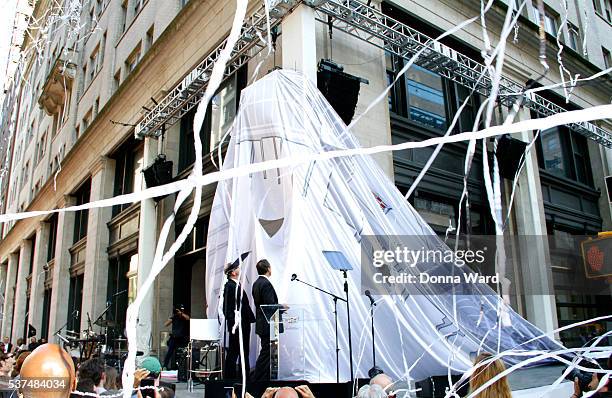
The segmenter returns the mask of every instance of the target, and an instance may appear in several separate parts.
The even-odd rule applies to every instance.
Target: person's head
[[[388,395],[393,384],[393,380],[387,375],[383,373],[380,373],[371,379],[369,384],[372,385],[377,385],[381,387]]]
[[[475,367],[470,379],[470,390],[472,393],[506,369],[502,361],[499,359],[492,361],[492,354],[484,352],[478,355],[474,361]],[[506,377],[504,376],[478,394],[478,398],[511,398],[511,391]]]
[[[300,398],[298,394],[294,388],[290,387],[282,387],[275,393],[274,398]]]
[[[105,366],[103,360],[98,358],[93,358],[83,362],[80,366],[78,370],[79,374],[79,380],[90,379],[96,387],[101,386],[105,379]]]
[[[37,393],[36,398],[67,398],[74,389],[76,385],[75,369],[69,354],[58,345],[54,344],[46,344],[40,346],[31,353],[24,361],[20,373],[21,379],[33,379],[52,378],[63,382],[57,384],[59,388]]]
[[[140,368],[146,369],[150,372],[148,378],[159,379],[162,369],[159,359],[153,356],[149,356],[144,358],[143,358],[140,364]]]
[[[36,343],[37,341],[36,337],[34,336],[33,335],[30,339],[31,344],[32,343]]]
[[[104,388],[108,390],[117,390],[119,389],[118,384],[118,372],[116,368],[110,366],[106,366],[105,369],[105,376],[106,376],[104,384]]]
[[[357,398],[387,398],[387,395],[381,386],[377,384],[371,384],[369,385],[365,385],[360,388],[357,395]]]
[[[18,338],[17,341],[17,345],[19,346],[23,344],[24,344],[24,339],[22,338]]]
[[[10,340],[9,341],[9,337],[5,336],[3,339],[3,342],[6,344],[8,344]]]
[[[262,259],[257,262],[256,267],[259,276],[260,275],[265,275],[270,276],[271,274],[271,266],[267,259]]]
[[[16,360],[11,377],[15,377],[20,374],[21,369],[24,362],[26,358],[30,355],[31,351],[24,351],[19,354],[19,355]]]
[[[159,397],[162,398],[174,398],[175,396],[174,390],[168,387],[162,387],[159,392]]]
[[[227,277],[232,279],[236,279],[239,277],[240,273],[240,267],[238,263],[228,263],[225,268],[225,273]]]

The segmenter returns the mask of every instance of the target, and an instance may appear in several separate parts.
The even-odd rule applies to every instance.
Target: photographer
[[[570,398],[580,398],[584,392],[592,391],[596,389],[600,382],[600,378],[598,373],[592,372],[592,377],[587,386],[585,383],[581,383],[578,377],[574,378],[574,392]],[[611,384],[612,386],[611,379],[608,379],[608,382],[602,387],[597,390],[591,397],[596,398],[603,398],[612,397]],[[612,370],[612,354],[608,359],[607,364],[607,368]]]
[[[189,334],[189,324],[190,316],[185,311],[185,309],[181,304],[175,308],[172,316],[164,324],[165,327],[172,325],[172,332],[168,340],[167,345],[168,350],[165,356],[163,364],[163,369],[169,369],[169,363],[172,356],[178,347],[183,347],[187,345]]]

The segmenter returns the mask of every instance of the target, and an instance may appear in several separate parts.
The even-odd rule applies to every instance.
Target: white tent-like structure
[[[243,253],[251,252],[242,265],[242,284],[250,298],[252,282],[257,278],[255,263],[264,257],[272,264],[272,280],[281,302],[296,307],[304,306],[317,321],[306,324],[304,331],[305,378],[313,382],[336,381],[335,336],[332,300],[327,296],[298,282],[291,282],[291,274],[297,274],[299,278],[340,296],[344,294],[342,273],[331,268],[322,252],[341,251],[353,268],[348,274],[355,376],[364,377],[372,366],[369,300],[361,293],[361,242],[364,235],[411,235],[437,239],[434,232],[405,199],[370,156],[353,156],[299,164],[280,169],[274,169],[222,181],[218,184],[210,217],[207,245],[207,264],[206,287],[208,318],[220,318],[220,329],[223,325],[220,300],[225,280],[224,265],[235,260]],[[483,284],[478,295],[380,295],[375,314],[377,365],[394,377],[420,379],[433,375],[462,372],[470,367],[475,353],[479,351],[558,349],[559,345],[549,338],[534,339],[542,333],[507,307],[493,290]],[[244,90],[223,164],[224,170],[268,160],[308,155],[331,150],[357,148],[359,144],[313,83],[297,72],[276,70]],[[349,380],[347,316],[345,305],[339,304],[340,381]],[[252,366],[255,359],[256,336],[252,332]],[[507,322],[498,323],[500,312]]]

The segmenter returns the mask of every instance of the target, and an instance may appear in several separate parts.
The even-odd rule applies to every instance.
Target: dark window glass
[[[110,259],[109,266],[107,292],[107,301],[111,306],[106,315],[106,319],[117,322],[118,327],[117,330],[123,330],[125,326],[128,303],[128,296],[127,292],[129,283],[129,279],[127,275],[129,271],[131,255],[126,255],[118,258]]]
[[[52,289],[45,289],[44,293],[43,302],[42,322],[41,331],[40,337],[48,340],[49,324],[50,319],[51,301]]]
[[[30,275],[33,273],[33,269],[35,260],[35,249],[36,235],[34,235],[30,240],[31,245],[30,246],[30,255],[29,268],[28,275]]]
[[[56,243],[57,233],[57,213],[54,213],[51,217],[49,221],[49,240],[47,254],[47,262],[48,262],[55,258]]]
[[[541,132],[538,142],[538,154],[539,164],[541,168],[551,173],[574,180],[586,185],[593,186],[593,181],[588,150],[588,146],[585,137],[570,130],[564,126],[549,129]]]
[[[179,173],[192,165],[195,161],[195,150],[193,142],[193,126],[196,110],[195,108],[185,114],[181,120],[180,127],[179,162]],[[200,139],[202,143],[202,151],[204,156],[209,152],[205,149],[210,147],[209,137],[211,126],[211,120],[210,116],[211,112],[211,104],[209,104],[203,124],[200,130]]]
[[[438,75],[419,66],[414,65],[406,72],[407,80],[407,93],[410,119],[418,123],[437,129],[444,129],[446,126],[446,117],[444,91],[442,78]]]
[[[88,210],[86,209],[84,210],[80,210],[75,213],[74,230],[74,236],[73,243],[77,242],[86,236],[87,232],[88,214]],[[78,190],[74,195],[76,198],[76,205],[81,205],[89,202],[90,196],[91,181],[88,179]]]
[[[71,330],[75,332],[80,332],[82,299],[83,295],[83,274],[71,277],[70,283],[67,322],[67,330]]]
[[[30,302],[30,298],[29,294],[26,298],[26,314],[24,322],[23,337],[25,339],[29,338],[28,337],[29,327],[28,329],[29,321],[29,312]]]
[[[558,128],[552,128],[541,132],[540,138],[542,153],[541,167],[552,173],[571,178],[571,174],[569,165],[563,140]]]
[[[143,151],[143,146],[137,144],[134,140],[130,139],[125,145],[114,154],[115,164],[114,196],[126,194],[139,191],[142,187]],[[113,217],[130,206],[130,203],[113,206],[112,215]]]

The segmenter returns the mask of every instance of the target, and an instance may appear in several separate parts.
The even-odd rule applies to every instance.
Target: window
[[[88,69],[89,73],[87,82],[91,83],[96,75],[99,69],[98,68],[98,60],[100,49],[98,45],[92,52],[90,56],[88,67]]]
[[[33,273],[33,269],[35,261],[35,250],[36,234],[35,234],[29,239],[30,243],[30,255],[29,266],[28,275],[30,275]]]
[[[43,305],[42,319],[41,332],[40,339],[48,339],[49,326],[51,307],[52,288],[48,288],[44,290]]]
[[[75,212],[74,227],[74,234],[73,243],[76,243],[86,236],[87,232],[88,216],[88,210],[86,209]],[[76,205],[81,205],[89,202],[90,196],[91,181],[88,179],[74,194],[76,201]]]
[[[93,119],[95,119],[98,114],[99,110],[99,106],[100,98],[98,97],[94,103],[93,108],[92,115],[93,113]]]
[[[70,278],[69,299],[68,304],[67,329],[80,333],[81,316],[81,312],[83,293],[83,281],[84,277],[82,274],[75,276]]]
[[[49,237],[47,253],[47,263],[55,258],[56,243],[57,235],[57,229],[58,217],[56,212],[51,217],[48,222],[49,226]]]
[[[593,5],[596,12],[597,13],[601,15],[603,15],[602,5],[601,1],[603,0],[593,0]]]
[[[246,69],[242,68],[234,75],[225,81],[210,102],[200,132],[200,137],[202,144],[204,158],[207,159],[207,154],[215,149],[231,125],[235,117],[241,89],[246,86]],[[193,120],[196,109],[193,109],[182,117],[180,124],[179,155],[178,168],[179,172],[187,169],[195,162],[195,152],[193,144]]]
[[[113,92],[117,90],[119,87],[121,83],[121,70],[117,70],[117,71],[114,76],[113,85]]]
[[[134,16],[136,16],[144,6],[145,0],[134,0]]]
[[[605,16],[608,22],[611,23],[612,23],[612,0],[604,0],[605,10]]]
[[[545,7],[544,12],[544,28],[546,32],[556,37],[558,28],[557,17],[549,8]],[[537,4],[534,4],[534,15],[536,24],[540,25],[540,13],[537,7]]]
[[[153,43],[154,31],[154,26],[151,26],[147,32],[146,35],[145,48],[145,52],[149,50],[151,47]]]
[[[583,184],[593,186],[593,180],[590,165],[587,142],[585,137],[569,130],[566,126],[561,126],[542,131],[538,140],[538,161],[541,168],[553,174],[577,181]]]
[[[140,42],[132,52],[130,56],[126,59],[125,63],[126,69],[126,74],[128,74],[132,72],[137,66],[140,60],[141,54],[141,45]]]
[[[605,69],[612,67],[612,57],[611,53],[607,49],[602,47],[602,51],[604,60],[604,63]]]
[[[80,127],[78,124],[75,128],[75,133],[77,140],[80,136]]]
[[[418,123],[437,129],[444,129],[446,125],[445,102],[442,78],[435,73],[418,66],[414,65],[407,71],[407,99],[409,110],[408,116],[412,120]]]
[[[131,138],[112,156],[116,160],[115,169],[114,196],[140,191],[142,189],[143,151],[143,146]],[[112,214],[114,216],[118,214],[131,205],[129,204],[121,204],[113,207]]]
[[[120,16],[121,32],[125,32],[127,25],[127,1],[129,0],[124,0],[121,5],[121,18]]]
[[[92,109],[90,109],[85,115],[82,120],[82,128],[83,132],[85,132],[89,126],[91,121],[92,111]]]
[[[581,47],[581,39],[579,31],[579,28],[574,25],[573,24],[568,22],[568,36],[569,40],[568,42],[568,46],[578,53],[582,53]]]

